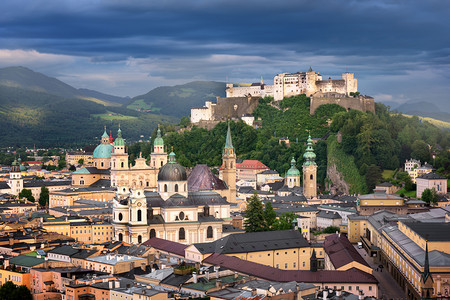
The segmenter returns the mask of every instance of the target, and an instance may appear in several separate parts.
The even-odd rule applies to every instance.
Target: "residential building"
[[[426,163],[424,165],[417,168],[413,169],[410,171],[408,171],[408,175],[410,176],[413,183],[416,183],[416,178],[422,175],[429,173],[433,171],[433,167],[430,165]]]
[[[410,160],[406,160],[404,166],[404,170],[405,172],[409,172],[413,170],[421,167],[421,163],[420,160],[413,159],[411,158]]]
[[[331,226],[339,228],[342,223],[342,218],[338,212],[333,212],[322,210],[321,209],[317,215],[316,214],[317,228],[320,229],[324,229]]]
[[[447,178],[438,174],[431,172],[421,175],[416,178],[416,196],[421,199],[422,195],[422,194],[425,189],[434,189],[439,195],[443,195],[447,194]]]

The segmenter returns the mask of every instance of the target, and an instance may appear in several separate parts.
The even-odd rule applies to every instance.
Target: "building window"
[[[183,227],[179,229],[179,240],[185,240],[185,230]]]
[[[118,220],[121,221],[122,221],[123,217],[122,213],[119,213],[118,216]]]
[[[207,231],[207,238],[213,238],[213,230],[212,226],[208,226]]]
[[[296,262],[293,263],[293,268],[296,268]]]
[[[138,242],[139,244],[142,243],[142,237],[140,234],[138,237]]]
[[[167,192],[167,184],[165,184],[164,187],[164,192]]]
[[[156,237],[156,233],[155,229],[151,229],[150,232],[150,238]]]
[[[288,263],[285,263],[285,269],[289,268],[288,267]]]
[[[137,221],[142,221],[142,211],[139,209],[137,213]]]
[[[118,233],[120,234],[118,235],[119,241],[123,241],[123,234],[122,233]]]
[[[124,162],[121,162],[121,168],[125,167],[124,166]]]
[[[178,184],[175,184],[175,192],[178,192]]]
[[[303,265],[304,268],[306,265],[306,263],[304,261],[302,265]]]

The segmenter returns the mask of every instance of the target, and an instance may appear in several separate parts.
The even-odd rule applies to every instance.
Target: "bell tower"
[[[9,177],[10,177],[8,182],[11,189],[11,193],[14,195],[17,195],[22,191],[23,187],[23,180],[21,176],[20,166],[16,159],[15,159],[12,164],[10,171]]]
[[[315,161],[316,155],[313,150],[313,142],[310,134],[308,137],[306,150],[303,156],[304,160],[303,167],[303,193],[306,198],[311,198],[317,196],[317,165]]]
[[[232,142],[231,133],[229,123],[228,126],[226,138],[226,142],[223,151],[222,159],[223,161],[222,168],[223,166],[222,177],[227,185],[229,190],[229,197],[227,197],[228,202],[235,202],[236,200],[236,156]]]
[[[157,136],[154,141],[154,150],[151,154],[151,161],[150,163],[153,168],[159,169],[164,165],[167,163],[167,152],[164,151],[164,141],[161,135],[160,125],[158,125],[157,134]]]
[[[114,142],[114,147],[113,151],[111,155],[111,186],[116,187],[125,184],[125,182],[119,182],[120,175],[129,170],[128,169],[128,155],[126,152],[125,142],[122,136],[121,130],[119,124],[119,128],[117,132],[117,137]]]

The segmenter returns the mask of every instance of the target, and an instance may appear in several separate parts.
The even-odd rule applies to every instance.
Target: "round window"
[[[184,212],[180,212],[179,214],[179,218],[180,220],[184,220],[185,218],[185,216]]]

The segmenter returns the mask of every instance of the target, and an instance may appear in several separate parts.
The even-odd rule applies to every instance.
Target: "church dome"
[[[158,181],[186,181],[187,179],[186,169],[178,163],[176,162],[175,155],[172,151],[169,155],[169,160],[167,164],[160,168],[158,175]]]
[[[291,168],[287,171],[286,176],[289,177],[298,177],[300,176],[300,172],[296,167],[296,162],[294,158],[292,158],[291,163]]]
[[[93,158],[110,158],[113,151],[113,146],[110,144],[99,144],[95,149],[93,153]]]

